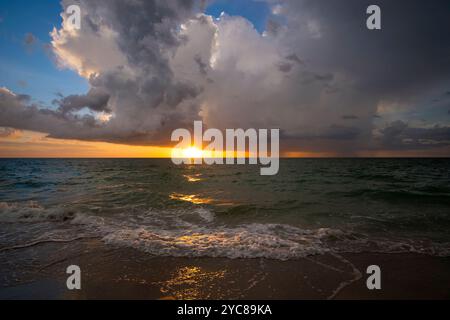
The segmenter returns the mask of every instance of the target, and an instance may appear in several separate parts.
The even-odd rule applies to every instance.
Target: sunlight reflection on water
[[[193,194],[188,195],[186,194],[173,193],[170,195],[170,199],[175,200],[185,201],[188,202],[195,204],[208,204],[212,202],[214,200],[207,198],[201,198],[197,195]]]

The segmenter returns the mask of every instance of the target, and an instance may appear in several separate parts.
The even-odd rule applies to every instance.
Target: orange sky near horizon
[[[47,137],[48,134],[29,131],[14,130],[12,133],[6,136],[0,136],[0,158],[171,158],[173,148],[169,146],[138,146],[100,142],[58,139]],[[362,151],[349,156],[355,157],[447,157],[445,148],[433,152],[424,153],[419,150],[400,151],[394,150],[380,150]],[[326,158],[340,156],[329,152],[285,151],[280,153],[281,157],[290,158]]]
[[[173,149],[169,146],[138,146],[100,142],[58,139],[47,137],[48,134],[29,131],[14,130],[11,134],[0,138],[0,158],[171,158]],[[305,157],[324,156],[324,154],[318,154],[306,152],[296,152],[291,154],[287,153],[283,156],[300,157]]]
[[[0,157],[5,158],[170,158],[172,149],[168,147],[138,146],[134,146],[101,142],[96,142],[56,139],[47,137],[47,134],[28,131],[21,131],[15,130],[14,133],[6,137],[0,137]]]

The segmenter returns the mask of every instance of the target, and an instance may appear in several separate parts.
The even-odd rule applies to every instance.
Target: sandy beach
[[[0,299],[186,299],[190,300],[203,299],[420,299],[450,299],[450,291],[447,285],[450,281],[450,259],[417,254],[347,254],[341,255],[331,254],[319,255],[291,261],[281,261],[261,259],[185,258],[153,257],[133,249],[105,247],[102,242],[95,240],[84,240],[71,243],[71,250],[58,250],[58,254],[51,254],[57,244],[53,243],[40,244],[27,248],[11,250],[1,253],[12,265],[19,255],[22,268],[8,274],[2,273]],[[378,264],[382,271],[382,290],[369,291],[366,287],[366,267],[371,264]],[[82,273],[82,290],[69,291],[66,287],[66,267],[72,264],[80,265]],[[13,274],[16,279],[8,279]]]

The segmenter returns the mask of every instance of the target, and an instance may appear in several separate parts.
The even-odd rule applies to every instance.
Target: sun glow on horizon
[[[183,158],[191,158],[189,159],[198,158],[202,158],[206,155],[204,155],[204,151],[194,146],[193,146],[183,150],[182,151]]]
[[[187,148],[172,148],[172,158],[190,159],[194,159],[217,158],[222,158],[224,157],[224,153],[223,151],[213,150],[206,150],[199,148],[195,146],[191,146]]]

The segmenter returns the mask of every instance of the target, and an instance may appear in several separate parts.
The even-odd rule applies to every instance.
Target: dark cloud
[[[18,101],[22,103],[29,103],[31,100],[31,96],[26,94],[16,94],[15,96]]]
[[[282,72],[283,72],[287,73],[291,71],[293,67],[291,63],[285,62],[280,62],[278,65],[279,70]]]
[[[84,133],[84,129],[91,127],[91,123],[88,117],[81,117],[74,116],[71,118],[65,118],[60,112],[42,108],[34,104],[29,103],[29,97],[25,96],[16,95],[4,88],[0,88],[0,109],[2,116],[0,119],[0,127],[9,127],[47,133],[51,135],[55,134],[61,137],[73,136],[72,132],[77,132],[77,129]]]
[[[310,123],[315,123],[308,130],[322,132],[311,136],[326,137],[330,133],[340,137],[352,137],[360,142],[353,145],[354,150],[373,149],[374,142],[373,131],[379,123],[374,121],[385,116],[379,105],[388,106],[389,118],[396,114],[396,107],[400,118],[408,113],[408,109],[433,95],[437,88],[443,87],[450,82],[450,38],[443,35],[450,34],[450,20],[447,15],[450,10],[450,2],[441,0],[428,3],[418,0],[409,1],[403,0],[396,1],[382,0],[377,2],[382,12],[382,31],[371,31],[366,28],[366,9],[373,2],[362,0],[352,0],[341,2],[330,0],[286,0],[281,2],[283,15],[287,21],[285,27],[278,37],[279,42],[308,62],[307,67],[299,71],[301,75],[295,79],[299,82],[298,90],[315,82],[323,81],[324,86],[329,86],[335,99],[327,99],[331,115],[310,119]],[[333,121],[333,109],[343,114],[342,121],[352,120],[353,130],[340,129],[346,127],[344,123],[335,122],[337,130],[327,129],[322,125],[327,121]],[[433,130],[414,130],[414,140],[420,142],[419,136],[442,130],[434,128]],[[316,109],[324,103],[322,97],[311,103],[311,109]],[[402,144],[401,148],[412,148],[416,146]],[[405,132],[411,135],[414,129],[409,128]],[[342,98],[350,94],[354,99]],[[333,146],[320,142],[332,150]],[[309,95],[304,92],[302,100]],[[391,130],[400,129],[394,126]],[[335,148],[344,148],[340,145]]]
[[[80,4],[85,15],[82,30],[77,33],[63,26],[53,31],[51,48],[60,66],[72,68],[89,81],[90,89],[86,94],[58,96],[55,109],[33,105],[29,98],[5,92],[1,99],[2,125],[45,132],[54,137],[139,144],[154,144],[167,142],[173,129],[192,126],[193,120],[202,119],[213,128],[280,128],[290,148],[352,152],[380,147],[405,149],[425,145],[444,146],[447,133],[445,124],[429,126],[437,121],[429,119],[422,128],[407,125],[412,108],[446,91],[450,82],[450,18],[450,2],[442,0],[427,2],[416,0],[381,0],[377,2],[382,11],[382,31],[369,31],[365,25],[369,0],[294,0],[268,1],[270,5],[280,5],[267,22],[266,32],[262,35],[243,17],[225,15],[217,19],[198,14],[204,4],[195,1],[131,0],[64,0],[62,5]],[[380,119],[400,120],[380,129]],[[111,114],[109,121],[99,121],[101,113]],[[85,108],[89,110],[89,115],[79,111]],[[419,115],[427,121],[426,111]],[[36,42],[32,34],[28,42]]]
[[[109,94],[100,90],[94,88],[89,91],[87,95],[72,95],[64,97],[58,100],[54,100],[54,104],[58,105],[60,111],[64,114],[71,112],[78,111],[84,108],[88,108],[92,111],[101,112],[112,112],[108,107],[108,103],[110,96]]]
[[[356,138],[360,135],[361,131],[359,128],[339,125],[335,125],[331,126],[325,137],[326,138],[330,139],[345,140],[351,140]]]
[[[194,58],[194,60],[197,64],[199,68],[201,74],[206,75],[207,75],[207,71],[208,67],[207,63],[203,62],[201,57],[200,55],[196,55]]]
[[[288,0],[283,1],[291,30],[299,32],[291,35],[294,44],[303,44],[297,51],[330,70],[339,70],[353,77],[361,88],[378,95],[391,96],[407,95],[417,89],[424,90],[444,79],[449,80],[450,64],[448,58],[450,54],[450,38],[444,35],[450,34],[450,20],[447,15],[450,10],[450,2],[445,0],[426,2],[419,0],[400,0],[396,1],[384,0],[376,1],[382,12],[382,31],[371,31],[366,28],[366,8],[374,2],[367,0],[349,0],[344,3],[331,0]],[[311,37],[312,33],[311,26],[320,31],[320,35],[306,45],[304,41],[295,41],[295,39]]]
[[[179,34],[180,25],[193,16],[194,1],[174,0],[167,1],[157,0],[142,1],[124,0],[92,1],[78,0],[86,15],[84,19],[89,22],[85,24],[79,34],[75,36],[62,30],[53,34],[54,39],[53,48],[61,64],[67,63],[88,78],[91,89],[87,94],[61,97],[54,101],[58,108],[58,112],[65,115],[86,108],[94,112],[105,112],[111,114],[111,119],[99,126],[93,126],[92,118],[84,124],[93,128],[82,133],[74,131],[73,136],[79,138],[134,144],[150,145],[160,143],[164,134],[167,143],[171,130],[183,124],[192,122],[197,116],[199,106],[190,101],[201,91],[195,82],[176,80],[169,61],[183,41]],[[200,57],[195,62],[206,71],[206,66]],[[52,136],[60,138],[60,132],[52,132]],[[64,8],[74,1],[63,1]],[[93,45],[97,50],[90,50]],[[74,119],[79,123],[81,119]],[[111,37],[112,32],[116,37]]]
[[[450,146],[450,126],[435,125],[432,127],[412,127],[407,123],[399,120],[392,123],[388,126],[381,130],[382,138],[381,138],[384,146],[396,149],[408,149],[427,148],[441,146]]]
[[[321,133],[315,134],[299,134],[293,135],[282,131],[280,136],[285,139],[294,140],[353,140],[358,138],[361,133],[360,129],[356,127],[333,124],[328,127]]]
[[[297,63],[301,65],[304,65],[304,61],[302,60],[294,53],[295,54],[291,54],[287,56],[286,55],[286,59]]]
[[[272,36],[276,36],[281,28],[281,26],[277,21],[270,19],[269,18],[266,24],[266,33]]]
[[[344,115],[343,114],[342,119],[347,120],[354,120],[359,119],[359,117],[354,115]]]
[[[308,85],[306,84],[316,83],[329,84],[333,81],[334,77],[334,75],[329,73],[325,74],[320,74],[313,72],[309,71],[305,71],[299,74],[299,75],[302,80],[302,84]]]

